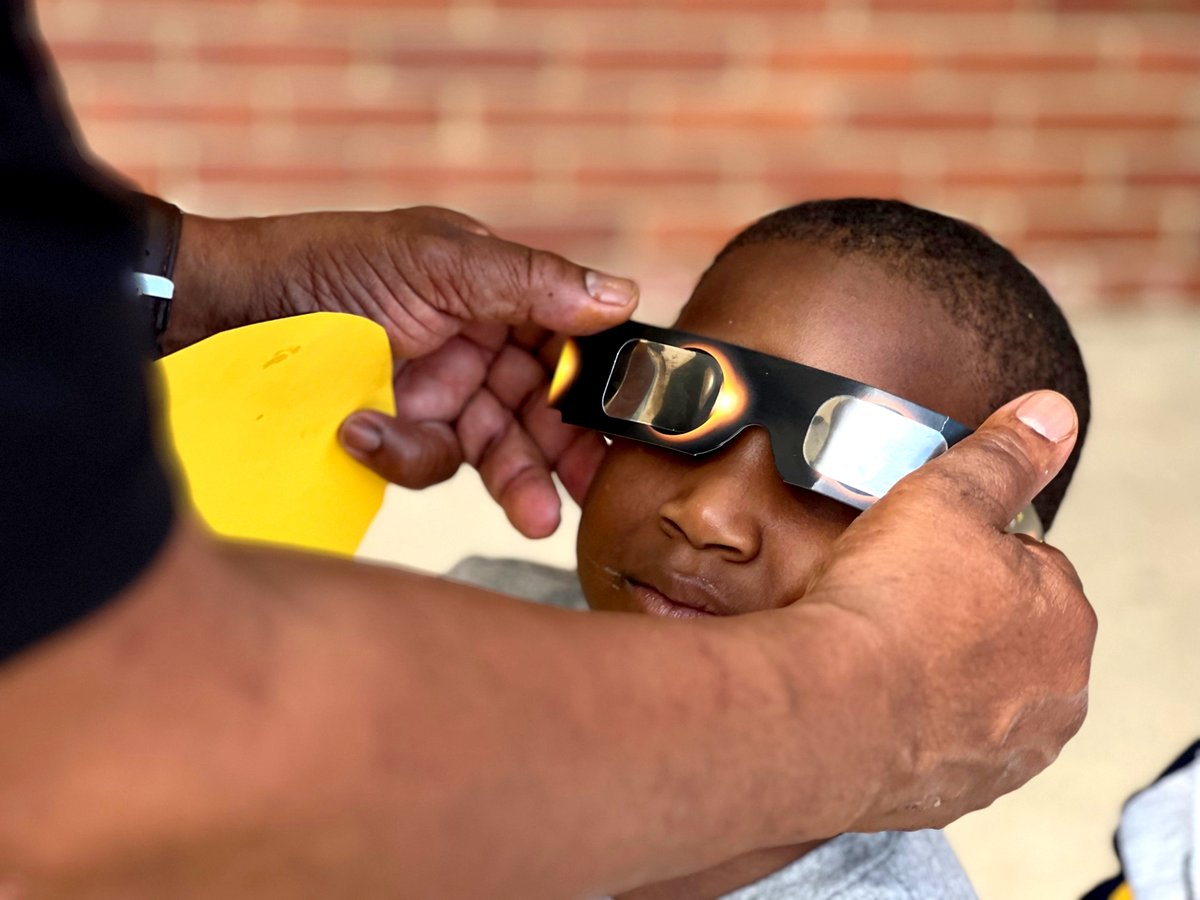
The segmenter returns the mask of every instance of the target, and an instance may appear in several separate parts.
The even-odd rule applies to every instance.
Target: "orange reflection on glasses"
[[[712,410],[707,420],[695,429],[681,434],[670,434],[656,431],[656,438],[667,443],[686,443],[709,435],[739,420],[747,408],[750,396],[747,386],[724,354],[714,347],[701,343],[684,345],[684,349],[700,351],[716,359],[722,373],[722,384]]]
[[[548,403],[553,404],[562,396],[574,381],[580,369],[580,353],[576,343],[572,338],[567,338],[562,349],[551,383],[548,395]]]

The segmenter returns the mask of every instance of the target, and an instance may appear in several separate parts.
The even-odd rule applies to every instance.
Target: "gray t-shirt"
[[[798,860],[756,882],[724,896],[723,900],[874,900],[958,900],[977,896],[941,831],[927,830],[916,832],[886,832],[874,834],[840,834]],[[471,557],[460,562],[448,573],[448,577],[537,602],[573,609],[587,609],[575,572],[519,560]]]

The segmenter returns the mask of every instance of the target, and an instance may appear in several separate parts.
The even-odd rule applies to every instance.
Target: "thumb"
[[[549,330],[566,334],[590,334],[622,323],[633,314],[639,299],[638,285],[632,280],[584,268],[557,254],[488,236],[475,236],[463,246],[459,293],[471,319],[517,325],[531,322]]]
[[[1022,396],[1001,407],[973,433],[945,453],[902,480],[904,495],[917,490],[953,500],[959,512],[975,512],[979,518],[1001,530],[1061,471],[1073,448],[1078,434],[1078,418],[1069,400],[1054,391],[1037,391]],[[889,498],[883,497],[876,506],[887,504]]]
[[[446,480],[455,474],[462,462],[461,448],[453,430],[444,422],[410,422],[390,417],[377,411],[360,411],[350,415],[342,424],[338,433],[339,442],[351,456],[390,482],[411,489],[421,489]]]

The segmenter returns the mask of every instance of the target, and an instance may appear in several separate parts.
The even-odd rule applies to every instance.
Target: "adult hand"
[[[802,602],[851,613],[883,667],[878,688],[884,692],[885,734],[875,753],[874,791],[849,830],[939,827],[1019,786],[1046,767],[1084,722],[1096,620],[1074,568],[1058,550],[1029,538],[1005,533],[1005,525],[1060,470],[1075,442],[1078,422],[1067,399],[1045,390],[1014,400],[990,417],[976,433],[902,481],[844,533]]]
[[[556,471],[571,496],[581,500],[604,451],[599,435],[565,426],[544,401],[554,333],[586,334],[619,324],[635,310],[639,293],[634,282],[581,268],[560,256],[499,239],[475,219],[446,209],[417,208],[383,213],[323,213],[228,221],[185,217],[176,277],[177,295],[164,347],[172,350],[217,331],[257,321],[318,311],[350,312],[372,318],[387,330],[396,360],[396,417],[360,411],[343,422],[339,437],[350,454],[394,483],[417,489],[447,479],[465,461],[478,468],[486,486],[519,531],[533,538],[548,535],[558,526],[560,509],[550,472]]]

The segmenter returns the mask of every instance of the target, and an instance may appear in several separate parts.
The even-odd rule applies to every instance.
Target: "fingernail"
[[[637,284],[631,280],[593,271],[588,271],[585,276],[585,284],[588,292],[595,300],[608,304],[623,306],[627,305],[637,298],[639,293]]]
[[[1016,412],[1017,418],[1048,440],[1057,443],[1071,436],[1077,428],[1077,419],[1072,405],[1061,395],[1051,391],[1042,391],[1033,394],[1020,404]]]
[[[376,452],[382,445],[382,431],[368,419],[360,418],[353,418],[346,421],[341,428],[342,441],[346,447],[362,454],[370,454]]]

